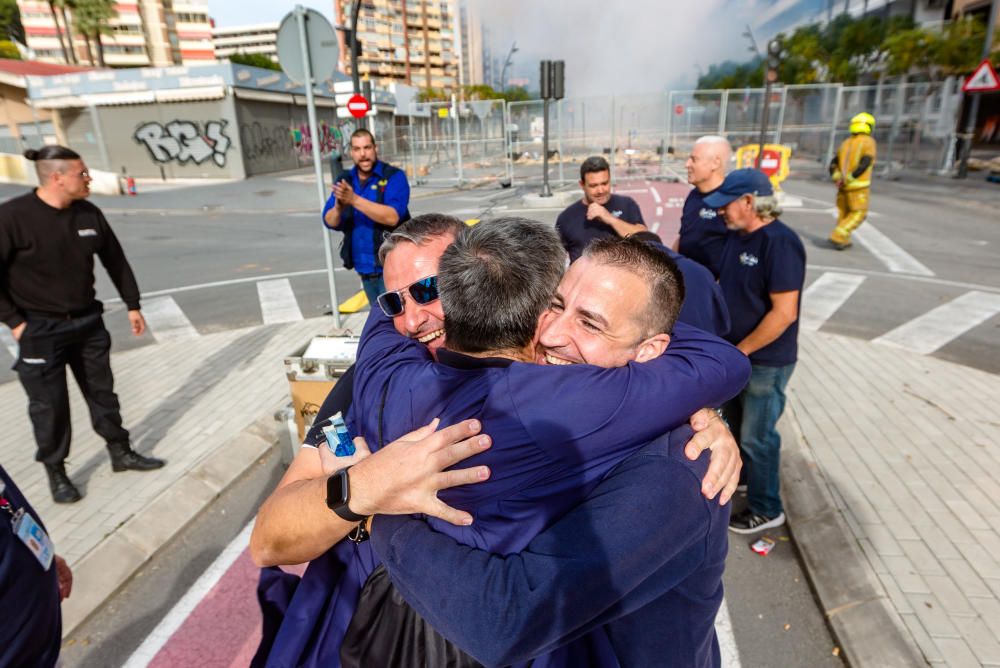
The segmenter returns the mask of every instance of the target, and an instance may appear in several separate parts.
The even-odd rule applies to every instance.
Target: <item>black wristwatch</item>
[[[350,500],[350,483],[348,473],[350,466],[338,471],[327,479],[327,496],[326,500],[327,506],[341,518],[351,522],[362,522],[367,516],[357,514],[351,511],[348,505]]]

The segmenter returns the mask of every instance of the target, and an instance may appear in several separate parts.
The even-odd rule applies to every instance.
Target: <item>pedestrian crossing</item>
[[[255,318],[251,314],[259,307],[258,324],[272,325],[297,322],[323,311],[315,307],[303,308],[299,301],[320,300],[327,296],[321,271],[295,277],[300,283],[295,290],[288,278],[268,278],[236,285],[210,285],[196,291],[186,289],[144,298],[142,308],[150,337],[139,345],[196,339],[206,333],[253,325]],[[904,322],[878,321],[878,304],[869,318],[870,307],[854,308],[854,318],[861,311],[872,321],[869,331],[859,331],[856,325],[846,333],[868,339],[878,344],[928,355],[960,340],[972,330],[1000,317],[1000,290],[927,278],[909,278],[937,285],[938,302]],[[818,274],[804,291],[800,309],[800,328],[804,331],[817,331],[828,327],[837,332],[837,320],[853,300],[882,298],[862,295],[867,285],[881,285],[884,290],[888,274],[810,265],[810,274]],[[9,368],[17,356],[18,347],[7,327],[0,327],[0,366]],[[204,303],[227,302],[230,311],[244,314],[240,323],[227,322],[223,315],[206,323]],[[0,372],[0,382],[12,380],[14,374]],[[978,367],[974,354],[962,363]],[[122,326],[123,322],[108,318],[108,327]],[[112,333],[121,342],[131,337]],[[188,310],[199,314],[193,317]]]

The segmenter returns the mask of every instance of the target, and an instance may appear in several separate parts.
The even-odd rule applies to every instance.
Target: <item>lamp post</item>
[[[512,44],[512,45],[507,55],[503,66],[501,72],[500,88],[501,92],[506,91],[506,73],[509,66],[512,65],[512,56],[519,50],[516,46],[516,39]]]

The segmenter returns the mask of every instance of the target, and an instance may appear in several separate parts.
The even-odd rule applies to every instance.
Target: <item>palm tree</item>
[[[101,36],[108,33],[108,21],[118,16],[113,0],[75,0],[75,6],[74,15],[77,29],[84,35],[87,45],[88,55],[91,65],[95,65],[91,45],[92,41],[96,47],[99,66],[104,67],[105,63],[103,44]]]
[[[56,30],[61,49],[63,54],[64,60],[68,65],[71,62],[64,39],[62,29],[59,23],[58,16],[56,9],[56,0],[47,0]]]

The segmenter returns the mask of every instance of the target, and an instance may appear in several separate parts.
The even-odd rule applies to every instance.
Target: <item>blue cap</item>
[[[745,168],[736,170],[728,174],[719,188],[703,199],[705,205],[716,209],[721,208],[742,196],[748,194],[764,196],[772,196],[774,192],[773,187],[768,177],[759,170],[751,168]]]

